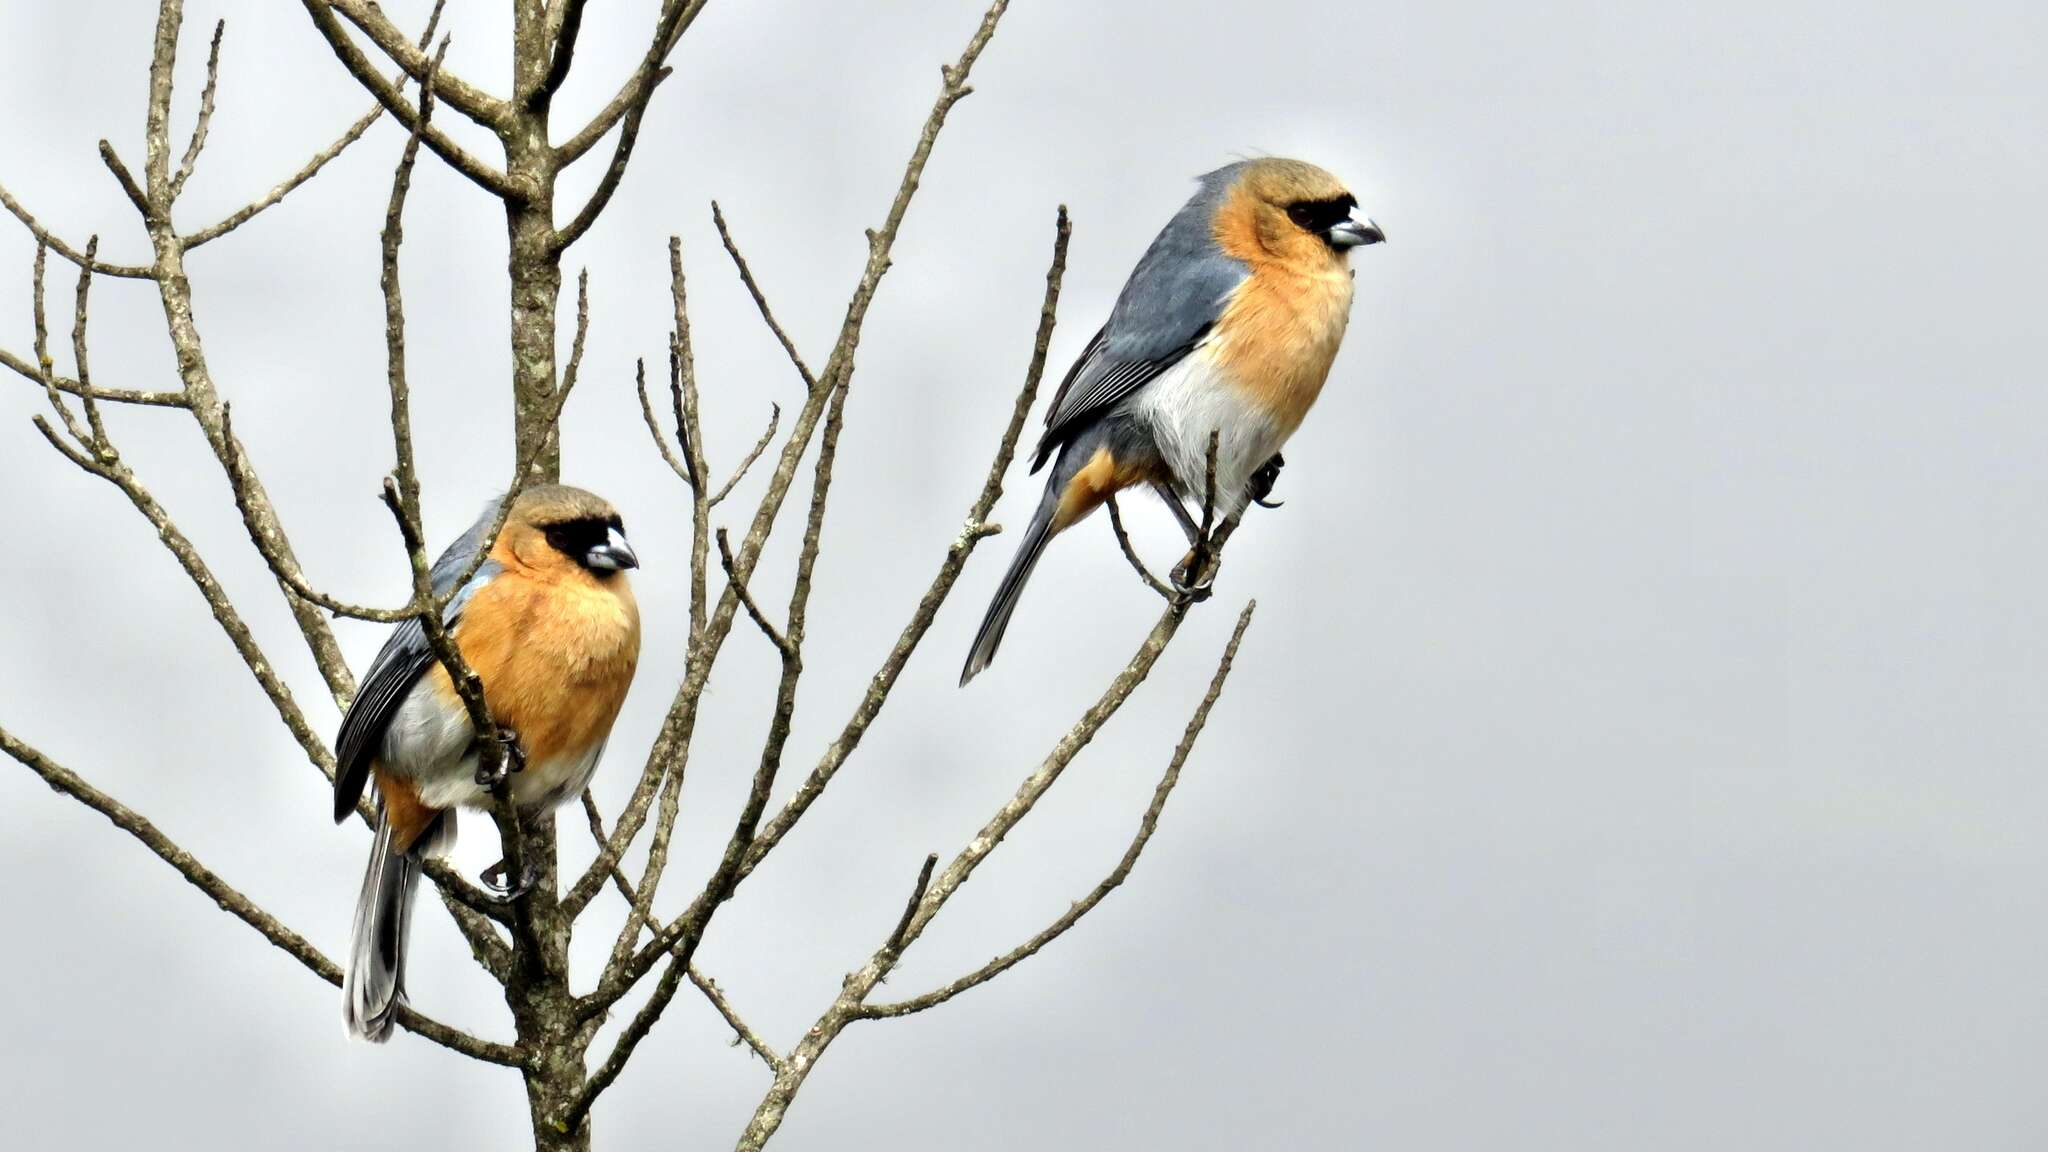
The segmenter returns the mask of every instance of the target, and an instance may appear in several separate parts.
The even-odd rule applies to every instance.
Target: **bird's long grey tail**
[[[992,662],[1022,591],[1052,535],[1052,521],[1064,488],[1061,469],[1056,468],[1046,488],[1045,494],[984,616],[964,666],[959,683],[963,686]]]
[[[399,1007],[405,1003],[404,966],[412,906],[421,871],[421,857],[415,852],[393,852],[391,824],[380,804],[375,838],[354,917],[351,947],[343,988],[345,1021],[351,1036],[380,1043],[387,1039]]]

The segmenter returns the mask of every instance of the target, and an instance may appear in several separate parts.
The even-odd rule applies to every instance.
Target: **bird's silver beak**
[[[590,549],[585,556],[585,565],[594,570],[607,571],[637,568],[639,564],[637,556],[621,531],[616,528],[609,528],[605,542]]]
[[[1331,227],[1326,234],[1329,243],[1334,247],[1341,250],[1353,247],[1385,242],[1386,237],[1383,231],[1371,220],[1348,219]]]

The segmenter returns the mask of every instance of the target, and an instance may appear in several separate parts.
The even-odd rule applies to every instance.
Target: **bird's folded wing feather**
[[[336,742],[335,818],[339,823],[353,810],[366,785],[371,762],[377,754],[385,728],[416,681],[436,660],[421,622],[407,619],[394,629],[363,678],[343,720]],[[497,509],[494,503],[471,528],[438,558],[429,575],[435,595],[443,596],[473,561]],[[453,631],[471,597],[504,569],[495,561],[486,561],[452,598],[443,613],[443,627]]]
[[[1034,472],[1060,445],[1188,355],[1204,339],[1249,271],[1246,265],[1220,251],[1207,223],[1212,208],[1198,197],[1159,235],[1128,281],[1103,329],[1097,333],[1066,377],[1051,407],[1033,465]]]

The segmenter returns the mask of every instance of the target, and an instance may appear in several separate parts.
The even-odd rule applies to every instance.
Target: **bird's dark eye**
[[[1356,200],[1348,194],[1330,199],[1298,202],[1287,207],[1287,212],[1290,220],[1305,231],[1319,235],[1348,219],[1352,209],[1356,207]]]
[[[584,518],[544,526],[542,532],[550,546],[564,555],[573,558],[583,557],[593,548],[606,542],[610,525],[604,519]]]

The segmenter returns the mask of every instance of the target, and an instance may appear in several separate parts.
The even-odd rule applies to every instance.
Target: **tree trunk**
[[[551,49],[543,0],[516,0],[514,7],[514,122],[503,134],[507,174],[530,190],[525,202],[506,200],[515,458],[545,430],[557,389],[556,328],[562,278],[554,219],[554,198],[558,161],[550,141],[548,103],[522,99],[538,88],[548,71]],[[592,1123],[587,1114],[572,1131],[562,1131],[558,1118],[579,1093],[586,1076],[586,1051],[595,1030],[578,1025],[569,983],[568,951],[572,927],[563,917],[557,901],[557,846],[552,813],[522,818],[526,858],[537,869],[528,907],[541,951],[508,981],[507,992],[520,1047],[533,1055],[523,1074],[536,1152],[590,1152]],[[533,479],[550,483],[560,479],[560,439],[550,433],[533,466]]]
[[[541,128],[538,154],[517,156],[524,148],[507,147],[514,171],[536,177],[533,197],[527,204],[507,206],[509,239],[510,327],[516,452],[542,430],[552,408],[556,386],[556,321],[562,277],[558,253],[554,251],[553,203],[554,161],[545,144],[545,127]],[[534,478],[550,482],[560,479],[560,451],[558,441],[552,439],[534,461]]]
[[[569,944],[572,930],[557,901],[555,824],[551,813],[542,813],[522,818],[526,853],[536,872],[528,904],[540,950],[538,957],[526,957],[507,985],[507,1001],[514,1018],[519,1047],[534,1055],[523,1073],[536,1152],[589,1152],[592,1123],[587,1115],[573,1132],[561,1131],[557,1119],[579,1093],[586,1077],[585,1058],[595,1028],[579,1024],[569,983]]]
[[[508,200],[510,315],[516,453],[546,423],[556,388],[556,319],[562,281],[559,251],[555,248],[554,198],[558,161],[549,138],[549,102],[525,99],[543,84],[551,57],[545,3],[540,0],[517,0],[514,6],[514,120],[502,133],[507,175],[525,186],[531,195],[524,203]],[[535,459],[534,477],[548,483],[560,479],[559,441],[552,439]]]

